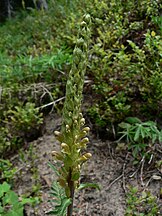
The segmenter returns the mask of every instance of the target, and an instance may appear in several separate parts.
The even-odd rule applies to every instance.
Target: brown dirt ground
[[[156,180],[151,177],[154,175],[161,175],[160,170],[145,170],[145,165],[143,169],[132,166],[131,157],[124,151],[117,152],[114,143],[108,142],[109,141],[103,142],[95,138],[93,134],[89,134],[90,142],[87,150],[93,154],[92,159],[84,166],[81,178],[81,182],[97,182],[101,187],[100,191],[93,189],[87,189],[76,193],[75,197],[74,212],[74,216],[124,216],[126,207],[126,193],[130,184],[139,187],[139,189],[143,189],[145,187],[153,192],[159,199],[159,203],[162,207],[161,200],[159,196],[162,185],[162,180]],[[52,181],[56,179],[55,174],[48,165],[48,161],[52,161],[51,151],[59,149],[59,145],[53,134],[53,130],[58,130],[61,123],[61,119],[55,115],[49,115],[45,121],[45,128],[44,135],[31,143],[32,149],[21,150],[19,154],[14,156],[12,160],[18,170],[15,180],[15,189],[19,195],[26,193],[29,196],[34,194],[33,186],[37,184],[39,188],[38,189],[42,202],[34,207],[26,205],[24,215],[31,216],[45,216],[48,211],[51,210],[51,206],[48,201],[50,188]],[[158,215],[162,215],[162,212]],[[133,175],[133,177],[129,176]]]

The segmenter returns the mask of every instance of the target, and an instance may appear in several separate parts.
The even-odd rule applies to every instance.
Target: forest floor
[[[136,166],[132,166],[132,162],[133,158],[125,151],[117,151],[116,146],[113,142],[106,141],[104,142],[97,138],[92,134],[89,135],[90,142],[88,145],[88,151],[93,154],[93,156],[84,167],[82,173],[81,182],[94,182],[100,184],[101,190],[99,191],[95,189],[86,189],[79,192],[76,192],[74,204],[74,216],[124,216],[126,208],[126,196],[130,185],[137,186],[140,191],[148,190],[158,197],[162,181],[152,177],[155,176],[159,176],[159,171],[156,169],[150,169],[143,163]],[[51,151],[59,149],[59,145],[54,136],[53,131],[59,129],[61,122],[61,118],[53,114],[46,117],[45,124],[45,128],[43,136],[32,142],[27,144],[30,147],[20,151],[19,153],[12,158],[12,161],[17,168],[18,169],[14,185],[16,191],[19,195],[24,194],[30,196],[37,192],[43,201],[34,207],[26,205],[24,215],[31,216],[45,216],[48,211],[51,210],[51,206],[48,200],[50,199],[49,192],[53,180],[57,180],[55,174],[48,165],[48,161],[52,162]],[[162,215],[162,205],[161,208],[161,213],[158,215]],[[161,199],[159,198],[159,204]]]

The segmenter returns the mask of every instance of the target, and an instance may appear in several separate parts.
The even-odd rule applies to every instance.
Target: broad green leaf
[[[135,117],[129,117],[125,119],[127,120],[126,121],[131,124],[139,123],[143,123],[142,122],[139,118]]]
[[[4,193],[6,193],[10,190],[11,186],[6,182],[4,182],[4,183],[0,185],[0,197],[2,197]]]
[[[21,207],[18,209],[9,211],[6,215],[7,216],[24,216],[23,211],[23,207]]]
[[[2,200],[3,200],[3,203],[4,205],[9,204],[13,204],[18,203],[18,198],[17,194],[13,191],[10,191],[6,194],[5,195]]]
[[[80,186],[78,188],[78,190],[81,190],[87,188],[94,188],[100,190],[101,189],[99,185],[96,183],[84,183],[80,184]]]
[[[1,206],[1,202],[0,205],[0,216],[2,212],[3,213],[4,212],[4,208]]]
[[[131,125],[129,123],[121,122],[122,123],[118,124],[120,128],[127,129],[131,127]]]

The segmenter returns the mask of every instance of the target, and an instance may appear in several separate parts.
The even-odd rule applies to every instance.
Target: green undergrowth
[[[125,214],[125,216],[155,216],[161,215],[160,209],[160,205],[158,201],[158,198],[155,196],[149,191],[141,191],[136,187],[130,187],[127,196],[126,200],[127,206]]]
[[[117,1],[113,0],[109,1],[105,0],[101,2],[96,0],[89,8],[89,12],[93,18],[92,21],[92,27],[93,31],[91,56],[89,66],[89,77],[93,80],[91,88],[94,96],[91,108],[88,111],[90,117],[99,128],[110,127],[111,123],[115,124],[121,122],[125,117],[132,116],[137,116],[144,119],[150,119],[161,118],[162,84],[162,73],[161,75],[162,58],[161,33],[162,35],[161,22],[162,20],[160,15],[162,7],[161,1],[148,1],[144,0],[140,1]]]
[[[111,134],[117,139],[116,130],[118,125],[123,136],[122,139],[127,137],[126,149],[132,152],[136,164],[145,157],[149,162],[154,154],[156,158],[156,149],[157,145],[161,145],[161,132],[160,128],[162,113],[162,75],[161,71],[162,65],[162,42],[161,38],[162,32],[162,20],[161,16],[162,8],[161,0],[144,0],[138,1],[118,0],[96,0],[82,1],[62,0],[58,1],[48,0],[49,8],[47,11],[33,9],[27,12],[23,10],[7,21],[0,26],[0,153],[1,157],[0,164],[0,173],[3,174],[2,178],[9,182],[14,178],[15,170],[10,163],[10,161],[2,160],[10,153],[15,151],[25,143],[40,136],[43,123],[43,118],[52,108],[47,104],[65,96],[65,86],[68,74],[72,64],[72,53],[75,46],[77,36],[80,22],[84,13],[87,12],[91,15],[91,31],[90,48],[84,93],[88,99],[88,108],[85,112],[92,124],[95,132],[100,131]],[[147,215],[145,212],[138,210],[141,203],[152,202],[144,206],[154,212],[158,212],[157,207],[154,203],[152,195],[145,193],[140,196],[136,196],[138,192],[132,190],[127,201],[129,208],[127,209],[128,215],[134,215],[132,212],[137,210],[137,215]],[[134,116],[138,117],[137,122],[126,122],[128,116]],[[0,207],[0,213],[6,211],[5,206],[12,203],[3,202]],[[154,163],[160,170],[161,164],[161,159],[160,158]],[[57,107],[58,113],[62,108],[62,102]],[[5,194],[3,193],[0,198],[5,200]],[[22,213],[23,205],[17,202],[20,207]]]
[[[87,84],[88,94],[91,99],[92,106],[86,110],[95,128],[112,129],[112,125],[116,125],[122,121],[128,116],[137,116],[142,119],[151,120],[159,119],[162,115],[161,108],[162,93],[161,56],[161,32],[162,34],[160,13],[162,6],[159,0],[153,2],[144,0],[139,2],[135,1],[117,1],[113,0],[109,1],[105,0],[101,2],[97,0],[86,3],[83,1],[66,1],[64,0],[57,2],[50,0],[48,11],[37,11],[33,9],[28,13],[23,11],[0,27],[0,88],[1,103],[0,107],[1,127],[3,127],[0,131],[2,138],[7,132],[5,121],[8,110],[15,110],[15,106],[22,106],[25,110],[26,102],[35,103],[35,107],[39,107],[57,99],[65,95],[65,85],[67,78],[67,73],[71,67],[72,59],[72,51],[74,47],[78,30],[79,23],[82,15],[86,10],[92,17],[92,22],[91,26],[92,32],[89,61],[87,73],[91,85]],[[4,103],[7,99],[8,103]]]
[[[31,137],[35,138],[40,135],[41,126],[43,122],[42,118],[42,114],[50,111],[51,107],[48,107],[42,110],[41,107],[63,96],[65,92],[65,85],[68,72],[72,62],[72,56],[73,44],[69,45],[63,38],[71,34],[75,38],[77,31],[66,27],[66,21],[70,19],[71,13],[76,14],[73,17],[73,27],[83,12],[81,5],[83,4],[77,0],[75,4],[67,1],[61,1],[57,3],[54,1],[49,1],[49,11],[38,11],[33,9],[27,13],[26,11],[19,12],[15,17],[0,25],[0,102],[0,137],[1,143],[0,150],[0,154],[2,154],[17,148],[23,144],[25,140],[29,141]],[[74,13],[76,6],[80,7],[77,14]]]

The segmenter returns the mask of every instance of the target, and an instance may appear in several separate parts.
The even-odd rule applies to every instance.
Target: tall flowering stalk
[[[59,169],[59,176],[58,181],[61,187],[65,189],[66,196],[71,199],[71,203],[68,207],[67,212],[67,216],[72,216],[73,208],[73,202],[75,189],[79,186],[79,182],[81,169],[82,165],[92,156],[89,152],[86,152],[86,146],[89,141],[86,136],[89,131],[89,127],[84,127],[85,121],[81,112],[82,96],[84,81],[84,77],[86,70],[88,58],[88,50],[90,38],[90,32],[89,28],[90,20],[90,15],[85,15],[81,24],[76,45],[73,52],[73,60],[72,67],[70,71],[66,86],[66,96],[64,105],[63,110],[63,119],[62,123],[61,132],[55,130],[55,135],[57,139],[61,144],[60,152],[53,152],[54,157],[61,162],[61,166]]]

